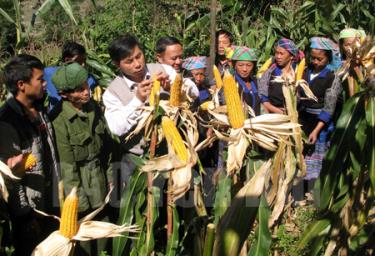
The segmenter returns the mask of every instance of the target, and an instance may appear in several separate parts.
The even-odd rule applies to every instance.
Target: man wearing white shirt
[[[170,66],[157,63],[155,64],[146,64],[144,55],[141,45],[133,35],[128,34],[113,41],[109,47],[109,53],[113,62],[120,69],[120,74],[112,81],[103,95],[103,102],[105,106],[105,118],[109,128],[112,133],[120,137],[124,151],[121,162],[122,182],[134,171],[135,166],[129,157],[132,153],[139,156],[143,155],[143,149],[144,143],[142,139],[142,135],[136,136],[129,141],[125,143],[124,137],[136,127],[140,113],[139,107],[144,105],[148,100],[151,90],[153,82],[151,76],[156,75],[164,90],[169,90],[170,80],[172,81],[176,76],[175,70]]]
[[[164,36],[166,37],[162,37],[157,41],[155,50],[156,52],[156,58],[159,63],[168,65],[174,68],[174,70],[179,74],[182,70],[182,66],[183,58],[182,60],[183,50],[183,46],[177,38],[169,36]],[[183,84],[182,91],[185,92],[188,99],[192,101],[199,97],[199,91],[196,85],[191,79],[187,78],[183,78]]]

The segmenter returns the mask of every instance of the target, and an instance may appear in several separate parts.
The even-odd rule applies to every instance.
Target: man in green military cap
[[[111,138],[107,129],[101,109],[94,101],[90,99],[90,93],[87,81],[88,72],[81,66],[77,62],[61,67],[57,70],[52,79],[62,99],[59,113],[53,121],[55,132],[65,194],[69,193],[73,187],[78,187],[79,201],[79,215],[83,216],[102,205],[112,183],[111,153]],[[107,250],[106,246],[107,240],[97,240],[99,241],[83,242],[79,249],[83,249],[87,255],[94,255],[103,250]],[[108,214],[97,217],[101,220],[108,220]],[[89,243],[96,243],[97,251],[91,249],[95,246]]]

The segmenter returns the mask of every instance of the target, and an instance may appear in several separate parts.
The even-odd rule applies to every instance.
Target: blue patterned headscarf
[[[207,67],[206,61],[207,63],[207,57],[203,56],[194,56],[185,59],[182,65],[183,68],[187,70],[191,70],[205,68]]]
[[[326,66],[332,71],[334,71],[338,69],[341,65],[341,57],[338,45],[331,40],[327,38],[321,37],[314,37],[310,39],[310,48],[313,49],[330,50],[332,53],[332,58],[331,62]]]

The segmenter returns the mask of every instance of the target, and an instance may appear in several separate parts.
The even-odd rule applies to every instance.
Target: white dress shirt
[[[112,94],[110,91],[106,90],[103,96],[103,102],[105,106],[105,111],[104,115],[110,130],[114,135],[121,136],[127,134],[137,123],[141,112],[138,108],[146,103],[143,102],[135,96],[132,99],[127,105],[124,105],[117,96]],[[168,76],[172,84],[176,76],[176,72],[171,66],[162,64],[163,67]],[[122,75],[122,77],[131,90],[136,90],[137,83],[133,81]],[[150,73],[146,70],[145,78],[150,77]]]

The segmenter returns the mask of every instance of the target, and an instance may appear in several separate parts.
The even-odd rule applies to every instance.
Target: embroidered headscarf
[[[191,70],[205,68],[207,67],[206,61],[207,63],[207,57],[203,56],[194,56],[185,59],[182,65],[183,68],[187,70]]]
[[[359,30],[352,28],[346,28],[341,31],[339,35],[339,39],[352,38],[357,37],[361,37],[361,32]]]
[[[257,61],[258,59],[258,57],[256,49],[242,46],[239,46],[234,49],[234,52],[231,58],[232,60],[249,61]]]
[[[283,38],[277,41],[276,46],[279,46],[287,50],[291,55],[296,56],[298,55],[299,51],[297,47],[293,41],[289,39],[285,38]]]

